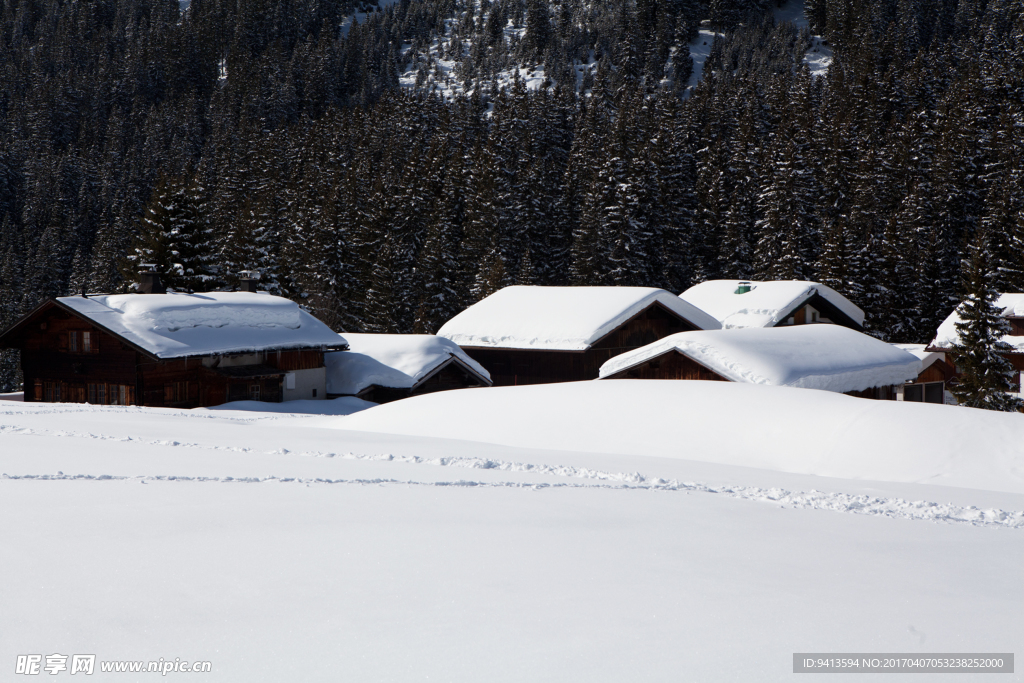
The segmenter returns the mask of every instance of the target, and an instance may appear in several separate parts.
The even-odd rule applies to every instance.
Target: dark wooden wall
[[[454,362],[449,361],[441,370],[419,385],[412,391],[410,395],[418,395],[450,390],[484,386],[478,377]]]
[[[636,349],[675,333],[699,329],[656,302],[596,342],[588,351],[561,351],[504,349],[464,347],[466,353],[487,369],[495,386],[506,386],[589,380],[598,378],[600,366],[608,360],[626,351]]]
[[[678,351],[673,349],[634,367],[626,369],[605,379],[655,379],[729,381],[723,377],[700,364]]]
[[[21,333],[21,354],[26,401],[60,400],[67,402],[86,402],[89,396],[89,384],[102,385],[106,404],[114,391],[120,396],[120,387],[125,386],[129,402],[135,399],[136,379],[136,352],[116,338],[101,331],[84,320],[57,307],[52,307],[41,312]],[[89,332],[92,349],[87,353],[84,349],[84,332]],[[72,350],[71,333],[76,335],[76,350]]]

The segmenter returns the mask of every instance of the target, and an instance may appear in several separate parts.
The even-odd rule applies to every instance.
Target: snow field
[[[324,423],[343,429],[481,441],[515,447],[656,456],[838,478],[935,484],[1024,494],[1024,416],[949,406],[860,399],[824,391],[723,382],[652,380],[603,380],[550,385],[477,389],[408,399],[342,418],[323,418]]]
[[[842,479],[735,465],[735,451],[705,452],[703,463],[665,445],[696,426],[683,416],[694,408],[676,394],[676,421],[635,419],[650,408],[641,393],[665,400],[663,385],[730,386],[723,383],[619,381],[447,392],[371,408],[343,418],[298,412],[321,406],[284,404],[291,412],[150,409],[134,407],[0,402],[0,546],[9,550],[0,566],[0,662],[30,652],[96,653],[99,660],[173,658],[214,662],[210,681],[448,680],[453,681],[790,681],[793,651],[1012,652],[1021,635],[1024,494],[969,488],[970,472],[947,467],[946,485],[867,480],[878,468],[870,458],[856,478]],[[812,390],[766,388],[774,413],[741,392],[753,430],[798,408],[814,418]],[[615,412],[623,439],[589,450],[605,436],[583,419],[598,403]],[[515,429],[539,448],[466,440],[477,425],[504,442]],[[563,418],[563,440],[520,401]],[[630,453],[615,450],[644,430],[660,432]],[[773,434],[760,434],[763,464],[778,455]],[[436,422],[446,437],[395,434]],[[870,428],[879,418],[870,412],[854,417]],[[822,394],[847,401],[843,409],[875,402]],[[932,457],[928,466],[941,471],[946,461]]]
[[[0,567],[5,613],[1,657],[44,649],[97,653],[104,658],[144,659],[173,656],[213,661],[217,681],[442,679],[511,681],[732,680],[789,680],[791,652],[830,650],[1012,650],[1019,637],[1021,547],[1000,531],[764,507],[716,496],[582,489],[554,490],[365,486],[344,488],[264,485],[207,486],[191,483],[3,481],[4,547],[24,549]]]

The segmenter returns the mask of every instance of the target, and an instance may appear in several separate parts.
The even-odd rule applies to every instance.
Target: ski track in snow
[[[717,485],[647,477],[638,473],[614,473],[566,465],[558,466],[512,462],[486,458],[398,456],[390,454],[367,454],[279,450],[261,451],[245,447],[217,446],[171,440],[153,440],[60,430],[41,430],[0,424],[0,434],[81,438],[136,443],[146,445],[273,455],[290,455],[413,464],[531,473],[589,480],[608,483],[556,483],[488,482],[465,480],[430,482],[381,478],[367,479],[346,479],[283,477],[220,477],[157,475],[128,476],[124,475],[52,474],[0,475],[1,480],[68,481],[183,482],[331,484],[382,485],[394,484],[412,486],[519,488],[537,490],[552,488],[591,488],[697,492],[722,495],[739,499],[771,503],[784,507],[827,510],[856,514],[977,526],[1024,529],[1024,511],[1010,511],[930,502],[816,491],[794,492],[779,488],[768,489],[750,486]]]

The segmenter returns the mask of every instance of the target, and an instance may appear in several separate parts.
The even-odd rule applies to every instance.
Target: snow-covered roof
[[[746,383],[817,389],[838,392],[862,391],[869,388],[903,383],[918,377],[922,363],[916,356],[872,337],[841,326],[824,324],[811,324],[772,328],[756,328],[685,332],[672,335],[649,345],[612,358],[600,368],[600,377],[605,378],[673,350],[680,352],[728,380]]]
[[[365,334],[345,333],[345,339],[349,345],[349,351],[326,354],[327,378],[327,390],[329,394],[354,395],[371,386],[394,388],[413,388],[453,358],[489,383],[490,375],[482,366],[471,358],[454,341],[433,335]]]
[[[290,300],[262,293],[238,292],[103,295],[57,298],[58,303],[158,358],[168,358],[295,348],[322,347],[335,348],[344,346],[345,341],[325,325]]]
[[[945,360],[945,354],[941,352],[931,351],[927,351],[927,345],[921,344],[891,344],[895,347],[908,352],[920,359],[922,363],[921,370],[923,371],[936,362]]]
[[[955,324],[962,321],[959,315],[959,306],[939,326],[935,338],[929,346],[939,348],[949,348],[959,342],[960,336],[956,329]],[[1002,293],[995,302],[996,307],[1002,309],[1001,315],[1005,317],[1024,317],[1024,293]],[[1018,353],[1024,353],[1024,336],[1014,335],[1006,335],[1000,340],[1013,347]]]
[[[714,318],[695,306],[664,290],[644,287],[569,287],[509,286],[473,305],[447,322],[437,333],[462,346],[549,350],[583,351],[631,318],[656,302],[702,329],[717,329],[721,326]]]
[[[836,291],[822,284],[806,281],[772,281],[710,280],[691,287],[680,295],[682,299],[707,312],[719,320],[723,328],[771,327],[784,320],[816,294],[820,296],[859,325],[863,326],[865,315],[862,310]],[[751,288],[746,293],[738,293],[741,283]]]

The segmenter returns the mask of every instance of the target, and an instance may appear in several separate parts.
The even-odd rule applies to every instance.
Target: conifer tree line
[[[770,3],[753,0],[555,0],[402,0],[385,8],[324,0],[194,0],[184,13],[174,0],[2,0],[0,16],[0,328],[48,297],[91,291],[125,291],[141,263],[155,263],[175,288],[199,290],[234,286],[240,270],[260,270],[265,288],[300,302],[338,331],[430,332],[466,306],[508,283],[642,285],[679,291],[707,278],[816,279],[843,293],[867,311],[870,331],[888,341],[926,342],[967,290],[970,244],[983,244],[995,291],[1024,291],[1024,2],[1020,0],[806,0],[807,19],[835,53],[826,76],[813,76],[804,63],[811,32],[773,22]],[[700,28],[717,31],[698,87],[687,90],[691,66],[687,45]],[[541,90],[528,90],[516,67],[546,74]],[[0,359],[0,386],[14,386],[13,356]]]

